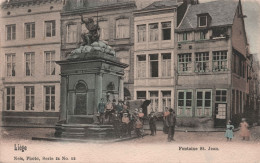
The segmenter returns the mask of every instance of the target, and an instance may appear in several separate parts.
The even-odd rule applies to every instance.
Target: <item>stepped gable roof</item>
[[[233,20],[236,12],[237,7],[239,3],[236,1],[229,0],[227,1],[216,1],[198,4],[194,5],[190,5],[190,6],[187,11],[186,15],[181,23],[177,29],[180,30],[189,29],[193,29],[197,28],[197,15],[200,14],[209,14],[211,18],[211,22],[210,26],[218,26],[231,25],[233,24]]]
[[[142,11],[147,10],[151,10],[165,8],[176,6],[178,5],[176,1],[172,0],[170,1],[158,1],[154,2],[146,7],[142,9]]]

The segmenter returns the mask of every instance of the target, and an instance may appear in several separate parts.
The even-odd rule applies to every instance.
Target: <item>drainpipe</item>
[[[67,89],[66,96],[66,124],[68,124],[68,106],[69,92],[69,75],[66,75],[66,91]]]

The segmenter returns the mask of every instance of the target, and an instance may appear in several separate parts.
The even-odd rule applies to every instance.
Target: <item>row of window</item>
[[[26,52],[24,55],[24,63],[25,67],[24,72],[25,70],[25,76],[34,76],[35,74],[35,64],[38,64],[36,63],[35,62],[35,53],[33,52]],[[45,56],[44,58],[45,60],[45,75],[55,75],[55,51],[46,51],[44,52]],[[10,54],[6,54],[6,76],[16,76],[16,54],[12,53]]]
[[[165,107],[170,108],[172,107],[171,92],[172,91],[149,91],[148,93],[149,97],[148,97],[151,101],[150,105],[151,107],[151,111],[160,112],[161,112],[165,111]],[[145,99],[147,98],[146,93],[148,92],[144,91],[137,91],[137,99]]]
[[[196,32],[188,32],[180,33],[176,36],[178,36],[177,40],[179,41],[177,42],[186,41],[200,40],[211,39],[223,38],[227,37],[227,28],[225,27],[215,27],[214,29],[213,27],[211,31],[207,30],[203,30]]]
[[[24,38],[26,39],[35,38],[37,33],[36,30],[35,26],[35,22],[29,22],[24,24]],[[45,37],[54,37],[56,34],[56,24],[55,20],[50,20],[52,21],[46,21],[44,22],[45,26]],[[6,40],[16,40],[16,24],[9,24],[11,25],[6,25]]]
[[[118,39],[129,38],[130,36],[130,21],[128,18],[120,19],[116,20],[116,25],[115,23],[116,29],[116,33],[115,38]],[[66,42],[69,43],[73,43],[78,42],[78,36],[79,38],[78,31],[78,27],[76,23],[72,23],[67,25],[67,33]],[[98,23],[98,24],[100,28],[99,34],[100,32],[100,40],[108,40],[109,38],[109,23],[107,20],[103,20],[101,19]],[[85,32],[87,33],[88,31],[85,26],[85,24],[84,23],[81,27],[81,32]]]
[[[245,106],[249,106],[249,101],[250,103],[249,96],[249,95],[244,92],[237,90],[232,90],[232,114],[236,114],[243,113],[245,108]],[[247,103],[244,102],[248,101],[247,102]]]
[[[55,111],[55,86],[44,86],[44,110],[47,111]],[[34,111],[35,103],[35,88],[32,86],[24,87],[24,92],[25,100],[24,102],[25,106],[25,111]],[[8,111],[15,110],[15,101],[16,97],[15,92],[15,87],[6,87],[6,110]]]
[[[178,91],[177,108],[177,115],[182,116],[192,117],[193,115],[193,108],[195,109],[195,115],[196,117],[207,116],[212,116],[212,90],[196,90],[196,92],[195,96],[193,95],[193,91],[191,90],[180,90]],[[225,90],[216,90],[215,101],[217,103],[226,103],[227,101],[227,91]],[[193,107],[193,99],[194,101],[195,99],[195,107]],[[193,97],[195,98],[194,100]],[[226,115],[221,115],[224,116]]]
[[[162,37],[161,40],[171,40],[171,22],[164,22],[160,23],[154,23],[148,24],[148,40],[151,42],[159,41],[159,35],[160,33]],[[147,25],[145,24],[141,24],[143,25],[137,25],[137,42],[146,42],[147,38]],[[159,25],[161,25],[161,32],[159,32]]]
[[[148,65],[148,71],[149,69],[148,76],[151,77],[159,77],[159,75],[162,77],[170,77],[171,75],[171,53],[163,53],[161,54],[157,54],[141,55],[137,55],[137,69],[136,67],[137,73],[137,78],[146,78],[147,76],[147,60],[146,58],[148,57],[149,64]],[[161,67],[160,72],[159,71],[159,61],[162,63],[160,63]]]
[[[156,77],[170,77],[171,75],[171,63],[172,65],[171,57],[171,53],[163,53],[161,54],[137,55],[137,62],[136,66],[137,78]],[[212,63],[212,71],[226,71],[227,69],[227,51],[213,51]],[[210,71],[209,62],[209,52],[198,52],[196,53],[195,54],[195,66],[194,71],[197,72],[208,72]],[[191,72],[192,70],[192,54],[190,53],[186,53],[184,54],[178,54],[178,72]],[[159,61],[161,62],[160,65],[161,66],[159,69]],[[147,69],[149,70],[147,75]],[[148,64],[147,66],[147,62],[148,60]]]
[[[212,59],[212,71],[226,71],[227,69],[227,51],[213,51],[212,54],[213,54]],[[208,72],[210,71],[209,62],[209,52],[196,52],[195,55],[195,67],[194,71],[197,72]],[[178,54],[178,72],[191,72],[192,70],[192,54],[190,53],[186,53],[184,54]]]
[[[204,89],[199,89],[195,91],[196,93],[194,97],[193,92],[192,90],[178,90],[177,99],[177,115],[180,116],[193,117],[191,116],[202,117],[206,116],[208,117],[212,116],[212,90],[208,89],[202,90]],[[148,91],[148,97],[146,91],[136,91],[137,99],[147,99],[147,98],[151,100],[151,111],[156,111],[161,112],[165,111],[166,106],[167,107],[171,109],[172,105],[171,91]],[[220,90],[216,90],[215,97],[215,102],[216,104],[220,103],[227,103],[227,90],[218,89]],[[225,117],[227,113],[223,111],[221,115],[218,115]],[[193,100],[195,100],[195,104],[193,104]],[[195,109],[193,115],[193,108]]]
[[[164,22],[160,23],[154,23],[148,24],[148,29],[149,41],[153,42],[159,40],[159,34],[161,34],[163,40],[171,40],[171,22]],[[116,22],[116,38],[129,38],[130,28],[130,19],[117,19]],[[67,24],[67,43],[77,42],[77,33],[78,35],[77,29],[78,29],[76,24]],[[28,22],[24,24],[24,33],[25,39],[35,38],[36,33],[35,22]],[[52,37],[56,35],[56,23],[54,19],[49,21],[45,21],[45,37]],[[145,23],[141,25],[137,25],[137,42],[145,42],[147,39],[147,28]],[[109,25],[108,21],[103,20],[99,22],[100,30],[100,39],[107,40],[109,36]],[[16,40],[16,24],[6,25],[6,40]],[[224,36],[228,32],[226,28],[219,27],[217,28],[213,28],[213,37],[220,37]],[[192,40],[192,32],[186,32],[178,35],[178,41],[183,41]],[[196,37],[200,39],[208,39],[208,30],[204,30],[196,33]],[[204,24],[206,23],[204,19],[201,19],[200,23]],[[159,32],[159,24],[161,27],[161,32]],[[86,30],[83,24],[82,29]]]

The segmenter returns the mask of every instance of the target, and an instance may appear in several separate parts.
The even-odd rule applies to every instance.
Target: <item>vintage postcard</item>
[[[259,46],[260,22],[260,0],[254,0],[1,0],[0,23],[0,163],[50,163],[54,162],[67,163],[147,163],[194,163],[223,162],[260,163],[260,50]]]

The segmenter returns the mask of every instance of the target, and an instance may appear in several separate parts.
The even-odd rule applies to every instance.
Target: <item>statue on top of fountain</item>
[[[89,33],[83,33],[82,32],[81,37],[83,41],[82,46],[89,45],[89,46],[93,43],[99,41],[100,35],[99,30],[100,32],[100,28],[98,24],[95,24],[93,18],[90,18],[84,19],[82,15],[80,15],[81,17],[81,23],[86,25],[84,26],[88,29]]]
[[[81,37],[83,41],[80,45],[80,47],[72,51],[68,57],[68,59],[81,59],[85,58],[88,54],[92,53],[92,54],[96,52],[97,51],[110,55],[115,56],[115,52],[105,41],[101,41],[99,40],[100,36],[100,28],[98,24],[95,24],[94,19],[92,18],[86,18],[85,20],[81,14],[81,23],[85,25],[88,30],[88,33],[83,33],[82,32]]]

